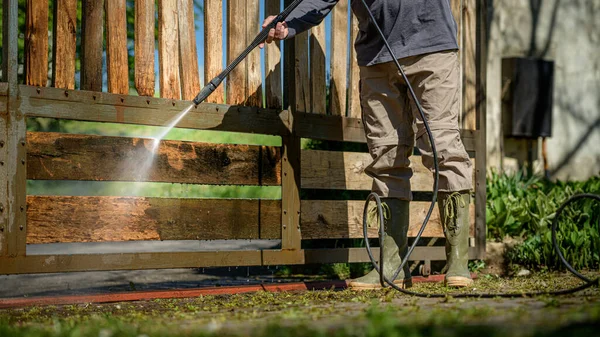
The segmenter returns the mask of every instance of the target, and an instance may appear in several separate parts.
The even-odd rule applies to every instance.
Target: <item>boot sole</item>
[[[473,280],[469,278],[460,276],[449,276],[451,277],[446,277],[444,281],[444,285],[448,287],[462,288],[470,286],[473,284]]]
[[[364,283],[351,281],[348,285],[348,288],[354,290],[365,290],[382,289],[381,284],[379,283],[374,284],[370,283]],[[402,289],[406,289],[412,287],[412,280],[396,280],[395,279],[394,284]]]

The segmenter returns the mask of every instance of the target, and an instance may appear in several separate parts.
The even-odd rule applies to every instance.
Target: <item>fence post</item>
[[[0,204],[2,208],[0,219],[0,227],[3,227],[2,249],[5,256],[13,257],[25,255],[26,233],[26,146],[25,134],[26,130],[25,119],[17,107],[18,83],[17,63],[18,33],[18,0],[4,0],[3,5],[3,81],[8,82],[7,113],[2,118],[2,126],[7,132],[2,132],[6,138],[2,147],[3,165],[1,165],[2,189],[6,191],[0,192]]]
[[[289,127],[290,133],[282,138],[282,250],[297,250],[301,249],[300,212],[300,137],[296,136],[294,118],[296,110],[295,87],[295,44],[294,39],[284,41],[284,66],[284,106],[289,110]],[[292,1],[286,0],[284,6],[288,6]]]

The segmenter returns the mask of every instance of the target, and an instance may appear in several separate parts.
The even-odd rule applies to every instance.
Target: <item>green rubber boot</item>
[[[395,198],[381,198],[384,210],[384,217],[385,235],[383,244],[384,250],[384,275],[389,279],[391,279],[401,263],[401,258],[408,252],[407,235],[409,224],[409,201],[402,200]],[[381,288],[379,273],[374,269],[364,276],[350,281],[348,287],[355,290],[376,289]],[[408,264],[406,264],[393,283],[402,288],[407,288],[412,286],[412,280]]]
[[[469,215],[470,193],[466,192],[454,192],[452,193],[441,193],[438,204],[440,211],[440,216],[446,239],[446,264],[445,285],[451,287],[465,287],[470,286],[473,282],[468,267],[468,251],[469,229],[470,226]]]

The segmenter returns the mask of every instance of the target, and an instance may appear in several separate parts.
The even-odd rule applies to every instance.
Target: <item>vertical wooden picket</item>
[[[54,2],[54,31],[53,64],[53,83],[54,87],[68,89],[74,89],[75,85],[75,60],[77,16],[77,0],[64,0]]]
[[[246,99],[246,105],[260,107],[262,107],[262,86],[261,59],[260,50],[257,48],[249,54],[245,61],[247,70]],[[260,26],[259,19],[260,15],[259,0],[246,0],[246,14],[245,19],[246,30],[244,48],[251,43],[260,30]]]
[[[227,7],[227,19],[228,27],[227,32],[228,36],[227,49],[227,62],[230,63],[244,50],[246,39],[246,17],[247,3],[243,0],[228,0]],[[247,62],[243,60],[230,74],[227,81],[227,104],[234,105],[242,104],[246,101],[247,83]]]
[[[309,32],[307,31],[296,35],[295,40],[295,66],[294,64],[295,71],[295,91],[296,111],[309,112],[312,110],[311,101],[311,93],[309,71]]]
[[[265,46],[265,80],[266,102],[266,107],[271,108],[278,109],[282,107],[281,66],[281,51],[279,42],[275,42]],[[266,0],[265,5],[265,17],[279,13],[281,9],[279,0]]]
[[[126,0],[106,0],[106,28],[106,44],[108,83],[108,91],[111,93],[127,95],[129,92],[128,57],[127,50],[126,4]]]
[[[81,53],[81,90],[97,91],[102,92],[102,77],[103,31],[104,9],[104,0],[82,0],[82,30]]]
[[[477,114],[477,75],[476,60],[477,56],[476,49],[476,40],[477,36],[476,31],[476,15],[477,5],[476,0],[464,0],[463,21],[463,46],[462,50],[463,80],[463,98],[462,121],[462,128],[472,130],[477,128],[476,122]]]
[[[176,99],[180,99],[180,80],[179,73],[180,69],[179,64],[179,42],[177,4],[177,0],[159,0],[158,12],[159,14],[159,52],[160,94],[162,98]]]
[[[182,93],[182,99],[187,100],[191,100],[197,95],[200,90],[199,72],[195,33],[193,0],[178,0],[179,20],[180,61],[181,71]]]
[[[204,26],[205,30],[204,43],[204,52],[205,58],[204,65],[205,83],[207,83],[221,72],[223,59],[222,55],[223,53],[223,27],[222,23],[223,15],[223,0],[204,0]],[[206,102],[213,103],[224,103],[224,85],[220,85],[207,99]]]
[[[155,60],[154,56],[155,48],[155,38],[154,34],[155,14],[154,0],[136,0],[135,5],[135,73],[135,86],[139,96],[154,96],[155,90]]]
[[[46,86],[48,81],[48,0],[27,0],[26,26],[25,49],[25,62],[26,84],[36,86]]]
[[[331,73],[330,92],[331,114],[346,116],[347,77],[348,63],[347,61],[348,57],[348,3],[345,1],[340,1],[333,10],[332,15],[331,58],[330,56]]]
[[[310,74],[311,96],[311,112],[325,114],[326,112],[326,74],[325,63],[326,49],[325,26],[324,20],[322,23],[311,30],[310,43]]]
[[[348,105],[349,103],[348,112],[348,117],[361,118],[360,93],[359,89],[360,77],[360,72],[356,57],[356,52],[353,46],[353,44],[358,34],[358,21],[356,17],[352,14],[351,29],[351,37],[350,66],[349,94]]]

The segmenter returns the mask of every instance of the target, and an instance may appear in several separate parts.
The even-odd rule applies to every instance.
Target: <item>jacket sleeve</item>
[[[329,13],[339,0],[304,0],[295,10],[291,12],[286,21],[288,25],[288,35],[286,39],[292,38],[296,35],[305,31],[316,25],[320,24]]]

